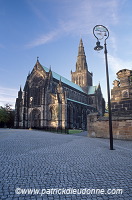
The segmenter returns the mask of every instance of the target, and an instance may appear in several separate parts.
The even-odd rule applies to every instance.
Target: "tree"
[[[0,111],[0,127],[5,127],[7,122],[8,122],[8,114],[3,106],[2,108],[1,106]]]
[[[2,107],[1,105],[0,110],[0,125],[1,129],[2,127],[6,127],[10,128],[14,126],[14,110],[12,109],[10,104],[6,104],[5,107]]]
[[[104,116],[107,117],[109,116],[108,109],[108,103],[106,103],[105,111]]]

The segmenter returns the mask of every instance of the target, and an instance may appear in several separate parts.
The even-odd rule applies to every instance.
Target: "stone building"
[[[16,128],[43,128],[47,127],[66,128],[77,128],[86,129],[87,125],[87,115],[92,112],[98,111],[102,115],[105,110],[105,102],[102,95],[100,84],[97,86],[92,86],[92,73],[89,73],[84,49],[82,39],[81,39],[79,44],[78,55],[76,65],[76,71],[74,72],[71,71],[72,81],[70,81],[56,73],[46,67],[41,65],[38,59],[32,71],[28,76],[23,90],[20,87],[20,91],[18,93],[18,98],[16,99],[15,112],[15,120],[14,124]]]
[[[117,76],[118,80],[114,80],[113,84],[114,86],[112,90],[111,91],[111,100],[112,110],[112,114],[117,116],[132,115],[132,70],[124,69],[121,70],[117,72]]]
[[[112,90],[111,91],[111,98],[112,118],[112,126],[113,138],[118,139],[128,140],[132,140],[132,70],[124,69],[121,70],[117,72],[117,76],[118,80],[114,80],[113,84],[114,86]],[[88,132],[90,137],[94,137],[109,138],[109,118],[107,117],[103,117],[98,115],[98,113],[90,113],[88,116]]]

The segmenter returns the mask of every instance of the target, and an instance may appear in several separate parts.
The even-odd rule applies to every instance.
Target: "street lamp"
[[[30,121],[30,131],[32,128],[32,107],[33,97],[30,97],[30,104],[31,108]]]
[[[108,65],[107,52],[106,41],[109,36],[109,32],[107,28],[105,26],[101,25],[96,25],[93,29],[93,33],[97,40],[96,44],[96,48],[95,46],[94,50],[99,51],[103,49],[103,46],[100,45],[100,41],[98,41],[104,39],[104,52],[105,56],[106,70],[107,87],[108,100],[108,104],[109,120],[109,128],[110,144],[110,150],[114,150],[113,147],[113,140],[112,125],[112,120],[111,107],[110,94],[109,79]]]

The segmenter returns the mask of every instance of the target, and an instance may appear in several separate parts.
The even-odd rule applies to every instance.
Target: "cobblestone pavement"
[[[26,130],[0,129],[0,144],[1,160],[0,171],[1,175],[0,182],[1,180],[0,189],[0,199],[4,200],[38,200],[42,199],[47,200],[74,200],[78,199],[81,200],[85,199],[92,200],[108,200],[106,199],[114,200],[132,200],[132,143],[129,141],[124,141],[114,140],[114,151],[109,150],[109,140],[105,139],[99,139],[80,136],[50,133],[40,131]],[[36,190],[26,190],[28,189],[37,189],[38,194],[35,194]],[[63,190],[58,190],[58,193],[54,190],[58,188]],[[119,188],[123,190],[121,195]],[[48,190],[52,188],[52,191]],[[96,190],[101,189],[103,190]]]

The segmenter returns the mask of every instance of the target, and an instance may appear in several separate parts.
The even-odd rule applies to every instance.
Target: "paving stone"
[[[0,182],[1,180],[0,191],[0,199],[5,200],[3,199],[37,200],[41,199],[48,200],[61,200],[65,199],[70,200],[76,199],[107,200],[114,199],[127,200],[132,198],[131,193],[132,167],[132,145],[130,141],[124,141],[114,140],[114,151],[109,151],[109,140],[105,139],[90,138],[86,137],[86,134],[72,135],[60,134],[38,131],[4,129],[0,129],[0,153],[1,151],[0,160],[2,161],[0,167],[1,175]],[[112,195],[107,193],[103,195],[99,194],[86,195],[82,194],[41,194],[44,189],[67,189],[71,188],[76,189],[105,189],[105,193],[109,189],[123,189],[123,194]],[[25,193],[23,189],[40,189],[39,194],[36,193],[30,190],[31,194]],[[18,191],[15,189],[20,188]],[[16,190],[18,194],[15,193]]]

